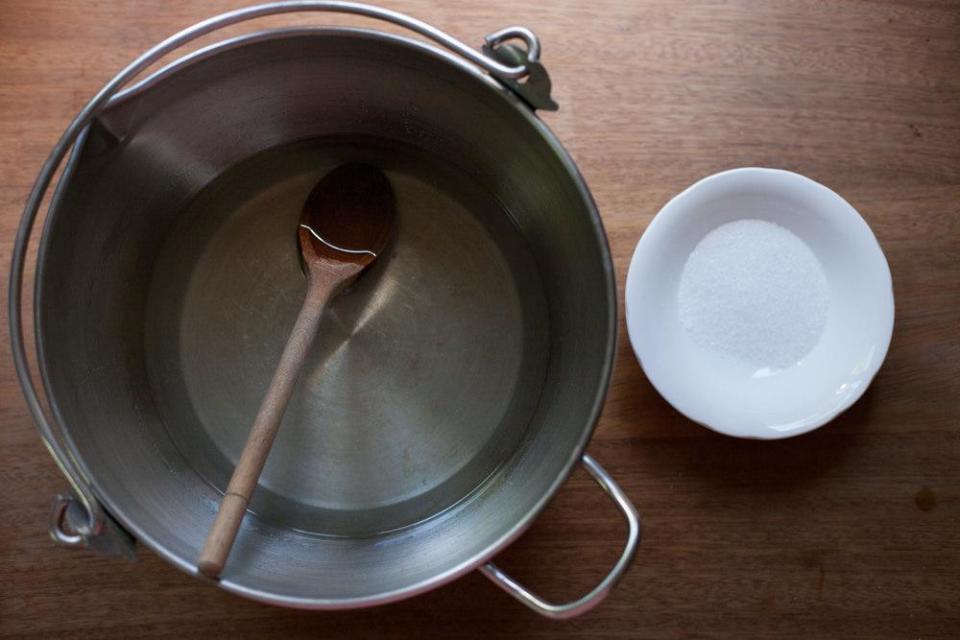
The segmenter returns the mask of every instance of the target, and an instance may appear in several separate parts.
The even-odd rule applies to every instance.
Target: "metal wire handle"
[[[510,66],[488,57],[433,26],[398,12],[360,3],[335,1],[293,0],[252,6],[224,13],[198,23],[171,36],[145,52],[118,73],[83,107],[70,123],[43,164],[26,204],[16,235],[11,264],[9,295],[9,323],[14,363],[28,407],[37,425],[45,444],[88,516],[86,523],[77,523],[75,534],[65,534],[61,528],[63,511],[59,511],[50,531],[57,541],[67,546],[81,546],[104,529],[104,513],[81,468],[64,444],[61,424],[51,424],[44,411],[28,363],[22,323],[22,299],[27,248],[41,203],[59,166],[84,129],[110,98],[153,63],[182,46],[202,36],[231,25],[265,16],[298,12],[337,12],[378,19],[404,27],[440,44],[500,79],[514,79],[526,76],[530,72],[527,64]],[[537,37],[525,27],[509,27],[486,37],[489,45],[516,38],[525,42],[528,62],[537,63],[540,49]],[[60,178],[60,184],[66,184],[65,175]],[[57,504],[63,503],[66,498],[59,498]]]
[[[507,574],[492,562],[488,562],[479,568],[484,575],[509,594],[534,611],[546,617],[554,619],[569,619],[580,615],[594,608],[603,601],[628,568],[636,552],[641,536],[640,520],[635,508],[622,490],[608,473],[589,454],[583,454],[581,461],[588,472],[619,508],[627,521],[628,527],[627,540],[620,558],[605,578],[587,594],[572,602],[559,604],[551,603],[530,591]]]

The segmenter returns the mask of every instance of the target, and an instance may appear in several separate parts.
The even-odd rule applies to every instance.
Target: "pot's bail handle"
[[[197,38],[231,25],[266,16],[298,12],[337,12],[377,19],[404,27],[437,43],[470,61],[513,90],[534,109],[539,103],[550,109],[549,82],[539,62],[540,45],[536,35],[523,27],[510,27],[487,36],[483,54],[433,26],[398,12],[355,2],[311,0],[294,0],[256,5],[224,13],[198,23],[175,34],[143,53],[111,79],[76,115],[53,148],[43,165],[28,198],[17,232],[11,260],[10,283],[8,295],[9,323],[14,363],[28,407],[48,449],[72,488],[73,496],[60,496],[54,501],[50,532],[55,541],[66,546],[112,547],[100,544],[96,540],[112,531],[123,531],[99,504],[79,463],[73,458],[64,442],[63,430],[54,414],[49,421],[43,408],[28,362],[23,326],[22,301],[27,250],[40,206],[58,168],[68,153],[102,107],[134,78],[163,57]],[[56,188],[51,208],[55,204],[61,187],[67,183],[72,163],[68,164]],[[505,42],[509,40],[521,40],[525,49]]]
[[[552,619],[566,619],[578,616],[594,608],[603,601],[628,568],[636,552],[641,536],[640,520],[635,508],[629,499],[608,473],[590,455],[584,454],[581,463],[622,512],[628,524],[627,540],[620,558],[605,578],[591,591],[577,600],[561,604],[550,603],[527,589],[504,572],[491,561],[479,568],[481,572],[498,586],[535,612]]]

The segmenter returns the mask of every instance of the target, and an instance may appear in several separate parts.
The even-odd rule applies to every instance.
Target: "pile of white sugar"
[[[743,219],[719,226],[703,238],[688,257],[681,276],[678,295],[680,322],[699,346],[759,367],[784,368],[795,364],[813,349],[823,332],[829,307],[829,288],[820,263],[805,243],[787,229],[776,224],[756,219]]]

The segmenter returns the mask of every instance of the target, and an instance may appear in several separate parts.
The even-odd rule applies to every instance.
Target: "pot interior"
[[[612,363],[616,316],[611,265],[599,219],[575,168],[543,125],[497,83],[448,55],[404,39],[375,32],[313,29],[254,34],[213,48],[160,73],[113,103],[92,126],[71,165],[47,222],[38,263],[38,333],[45,387],[80,464],[109,511],[159,554],[190,572],[303,297],[295,233],[301,206],[312,185],[339,162],[359,160],[383,166],[397,193],[398,225],[387,254],[326,312],[314,346],[220,585],[239,593],[278,604],[319,608],[371,605],[414,594],[465,572],[509,542],[540,510],[578,459],[599,412]]]
[[[308,140],[262,152],[226,170],[187,204],[161,247],[149,288],[145,329],[147,374],[168,435],[192,467],[217,489],[225,489],[304,296],[305,280],[300,268],[295,233],[303,202],[316,181],[340,162],[358,160],[384,167],[397,194],[397,223],[392,244],[358,282],[329,306],[257,488],[250,510],[273,524],[316,534],[370,536],[407,526],[439,513],[479,487],[517,447],[534,412],[545,379],[549,340],[546,301],[534,258],[513,219],[492,194],[451,165],[441,165],[416,148],[382,139]]]

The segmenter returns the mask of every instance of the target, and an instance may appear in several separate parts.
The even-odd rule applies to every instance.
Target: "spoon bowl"
[[[365,268],[381,254],[387,245],[395,215],[394,194],[388,179],[379,169],[368,164],[352,163],[339,166],[326,175],[311,191],[304,205],[298,230],[298,235],[304,268],[316,262],[333,263],[353,263]]]

